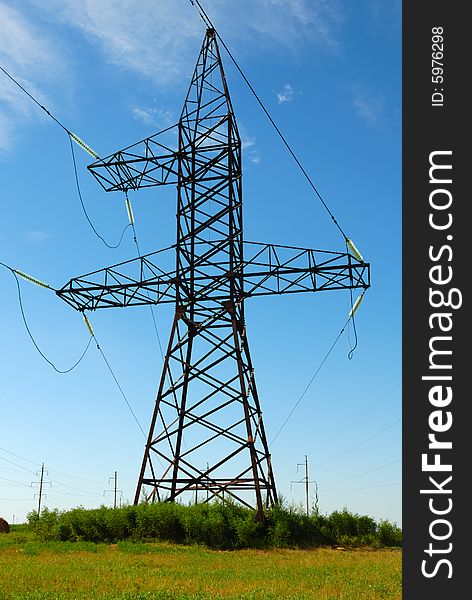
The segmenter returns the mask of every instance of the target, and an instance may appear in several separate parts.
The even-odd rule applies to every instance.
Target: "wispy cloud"
[[[0,64],[24,87],[41,103],[47,105],[48,101],[43,90],[46,86],[64,79],[63,61],[59,58],[63,53],[59,51],[56,45],[42,35],[37,26],[32,24],[28,19],[17,10],[5,4],[0,4],[0,22],[2,26],[2,34],[0,38]],[[15,129],[19,121],[32,118],[42,118],[41,113],[26,96],[4,73],[0,73],[0,152],[7,152],[14,138]],[[39,78],[43,84],[40,88],[37,82]]]
[[[173,82],[187,72],[195,53],[195,43],[201,39],[203,26],[190,2],[176,2],[172,0],[161,0],[157,8],[155,0],[99,0],[47,0],[30,0],[41,10],[54,15],[54,19],[80,30],[103,53],[107,60],[122,68],[129,69],[154,79],[162,84]],[[295,48],[308,41],[317,42],[334,49],[339,43],[337,36],[339,25],[345,20],[338,0],[207,0],[203,5],[217,28],[231,45],[245,54],[260,46]]]
[[[66,87],[58,83],[73,75],[72,61],[67,58],[75,49],[69,45],[70,28],[79,33],[109,63],[149,79],[164,87],[174,87],[176,82],[186,81],[192,68],[204,27],[190,2],[170,0],[102,0],[27,0],[9,5],[0,1],[0,21],[3,25],[0,40],[0,62],[44,105],[54,111],[53,97],[59,103]],[[295,52],[306,44],[318,44],[329,51],[335,51],[340,43],[340,27],[344,20],[341,0],[205,0],[204,6],[216,26],[237,56],[247,56],[262,49],[283,49]],[[0,152],[7,149],[14,136],[18,120],[41,117],[41,112],[3,76],[0,80]],[[150,123],[165,119],[165,115],[143,106],[136,106],[133,113],[136,118]]]
[[[174,124],[177,120],[173,112],[155,107],[146,107],[134,106],[132,109],[132,114],[135,119],[145,124],[162,129]]]
[[[291,102],[293,99],[293,89],[291,85],[289,84],[285,84],[282,89],[276,94],[278,103],[282,103]]]
[[[355,109],[357,116],[362,119],[371,124],[374,124],[378,122],[384,110],[385,101],[382,95],[370,92],[357,86],[354,91],[353,105]]]
[[[39,230],[28,230],[23,233],[24,239],[28,242],[34,244],[39,244],[43,243],[48,240],[52,237],[49,233]]]
[[[250,135],[244,125],[240,123],[239,126],[239,130],[241,141],[241,149],[243,154],[243,158],[247,159],[254,164],[258,165],[261,161],[261,156],[259,151],[256,145],[256,138]]]

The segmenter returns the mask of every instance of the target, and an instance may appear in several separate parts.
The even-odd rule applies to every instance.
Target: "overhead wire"
[[[0,265],[6,268],[14,275],[17,286],[19,305],[24,324],[30,338],[35,348],[45,361],[57,372],[61,374],[69,373],[78,366],[85,356],[93,339],[94,339],[97,347],[103,359],[129,409],[134,419],[138,425],[142,433],[146,437],[144,430],[136,416],[126,395],[117,378],[94,333],[87,318],[84,313],[84,318],[90,333],[90,337],[86,346],[80,358],[69,368],[65,370],[58,369],[54,363],[43,353],[31,332],[25,314],[22,300],[21,289],[16,270],[4,263],[0,261]],[[44,287],[51,289],[47,284],[43,284],[34,278],[24,275],[29,279],[36,283],[40,283]]]
[[[285,146],[296,163],[303,175],[331,218],[331,219],[342,235],[345,240],[349,239],[342,228],[315,185],[313,181],[303,166],[301,162],[288,142],[285,136],[277,125],[273,118],[250,82],[236,60],[226,44],[203,8],[199,0],[190,0],[190,3],[195,6],[201,18],[207,26],[214,30],[216,35],[233,63],[246,84],[261,108],[279,136]]]
[[[303,175],[342,235],[347,245],[351,246],[358,256],[363,260],[354,245],[348,237],[330,209],[317,188],[298,157],[257,93],[212,22],[208,15],[203,8],[199,0],[190,0],[190,3],[195,7],[205,25],[213,30],[239,73],[268,119],[299,168]],[[272,445],[279,435],[303,398],[316,377],[321,368],[344,331],[352,318],[353,331],[354,329],[355,343],[351,347],[348,356],[351,360],[358,343],[358,339],[354,316],[354,306],[352,292],[352,288],[350,288],[351,312],[350,317],[340,332],[305,389],[297,401],[289,414],[269,445]]]
[[[79,359],[70,367],[66,369],[60,369],[43,353],[31,331],[26,316],[24,309],[22,298],[21,288],[17,273],[18,271],[6,264],[0,261],[0,265],[9,270],[13,275],[15,279],[17,287],[19,307],[24,325],[30,339],[40,356],[59,374],[65,374],[69,373],[79,365],[85,357],[92,341],[92,337],[90,337]]]
[[[120,393],[129,409],[134,419],[142,433],[145,438],[147,437],[145,432],[134,411],[123,389],[118,380],[116,375],[113,370],[110,364],[101,347],[97,341],[97,347],[116,385],[120,392]]]
[[[358,339],[356,326],[355,321],[355,315],[353,313],[351,317],[354,335],[355,337],[354,346],[351,342],[350,335],[350,329],[348,324],[348,337],[350,346],[350,350],[348,354],[348,359],[351,360],[356,349],[358,344]],[[350,301],[351,311],[352,313],[354,308],[353,295],[353,291],[350,287]]]
[[[329,490],[324,490],[327,491],[331,491],[337,493],[341,492],[360,491],[378,488],[386,487],[390,487],[403,484],[402,483],[402,481],[397,481],[399,482],[394,482],[369,486],[362,487],[358,488],[354,488],[342,489],[336,488]]]
[[[67,438],[58,433],[57,431],[45,423],[34,414],[25,408],[25,406],[16,399],[15,399],[5,392],[4,390],[0,389],[0,394],[5,398],[13,405],[20,409],[27,415],[36,422],[59,439],[68,446],[68,447],[76,452],[81,452],[73,443],[72,445],[70,438]]]
[[[0,479],[17,485],[26,487],[31,488],[31,485],[25,484],[24,483],[13,480],[0,476]]]
[[[214,26],[198,0],[190,0],[191,4],[198,7],[197,9],[201,17],[208,26],[212,28],[248,87],[284,144],[304,176],[346,241],[349,241],[346,235],[290,145],[234,57]],[[76,183],[80,202],[86,218],[95,234],[110,248],[116,248],[121,244],[124,234],[128,227],[132,226],[135,242],[139,256],[141,256],[134,223],[128,224],[124,229],[117,245],[110,245],[97,231],[88,215],[83,199],[78,176],[76,159],[72,141],[78,138],[65,126],[45,107],[38,101],[2,67],[0,68],[3,72],[68,134],[70,143]],[[6,265],[0,263],[10,269],[15,277],[18,288],[19,300],[24,323],[30,337],[37,350],[46,361],[59,373],[68,373],[78,365],[84,357],[94,336],[92,335],[80,359],[69,369],[63,371],[57,368],[41,351],[34,339],[28,326],[22,305],[20,285],[15,271]],[[348,319],[333,343],[316,371],[275,436],[270,444],[272,444],[279,435],[303,398],[344,331],[350,319]],[[144,436],[146,435],[129,402],[112,368],[103,351],[95,338],[99,350],[117,386],[127,405]],[[154,325],[162,357],[163,352],[154,313],[150,305]],[[354,331],[356,338],[355,346],[350,350],[349,359],[357,344],[357,334],[354,319],[352,314]],[[84,147],[88,152],[88,147],[84,144],[79,144]],[[351,308],[352,306],[352,289],[351,292]]]
[[[26,89],[9,73],[0,65],[0,70],[17,86],[36,104],[52,119],[68,134],[71,133],[66,126],[61,123],[57,118],[30,93]]]
[[[133,233],[133,239],[138,253],[138,257],[142,256],[140,248],[138,241],[137,234],[134,221],[134,218],[127,194],[126,192],[125,196],[128,209],[129,213],[130,223]],[[157,322],[152,304],[149,304],[154,329],[158,343],[159,348],[162,359],[164,362],[164,354],[162,345],[157,325]],[[150,300],[150,295],[148,290],[145,290],[146,295]]]
[[[7,453],[26,462],[28,462],[37,466],[40,466],[40,463],[31,460],[23,457],[4,448],[1,448],[0,446],[0,451],[2,451]]]
[[[48,467],[48,471],[74,479],[98,485],[102,485],[102,482],[98,481],[91,480],[67,473]],[[37,467],[41,467],[41,463],[32,460],[24,457],[4,448],[0,447],[0,451],[4,452],[13,456],[19,459],[34,465]],[[17,465],[31,473],[34,472],[19,465]],[[13,462],[9,461],[3,457],[0,456],[0,459],[5,460],[8,462]]]
[[[70,145],[74,171],[75,180],[80,202],[85,216],[89,224],[94,232],[102,241],[107,247],[115,249],[120,245],[127,229],[131,226],[133,227],[135,243],[140,254],[136,236],[136,232],[133,223],[126,225],[122,232],[120,239],[116,245],[109,244],[98,232],[94,226],[88,214],[84,203],[78,176],[77,164],[73,144],[73,140],[83,147],[85,150],[99,158],[91,149],[62,123],[9,73],[2,67],[0,66],[1,71],[50,117],[68,134]],[[79,359],[71,368],[64,370],[58,369],[53,362],[49,360],[41,350],[35,340],[28,325],[24,311],[22,302],[20,285],[15,270],[3,263],[0,264],[10,270],[13,274],[17,283],[20,308],[24,323],[29,336],[36,349],[46,362],[47,362],[59,373],[63,374],[72,371],[82,360],[85,356],[92,340],[93,336],[92,334],[83,353]],[[97,346],[118,388],[140,429],[145,437],[147,437],[129,402],[112,368],[103,351],[96,340]],[[162,355],[162,348],[155,320],[154,314],[152,313],[156,333],[158,337],[160,349]]]
[[[84,202],[80,184],[79,180],[76,160],[73,142],[70,134],[68,131],[72,159],[75,179],[78,195],[82,209],[86,218],[92,230],[97,237],[103,242],[105,246],[111,249],[116,249],[121,245],[123,238],[127,230],[131,225],[130,223],[125,226],[117,243],[113,244],[108,243],[104,237],[98,232],[89,216]]]
[[[375,468],[353,476],[338,481],[332,482],[328,484],[321,485],[318,487],[323,488],[330,487],[338,484],[353,480],[380,470],[389,466],[397,463],[402,461],[402,458],[400,458],[387,463]]]
[[[231,52],[202,6],[199,0],[190,0],[190,2],[197,10],[200,17],[207,27],[212,28],[225,50],[254,97],[272,125],[303,175],[329,215],[331,219],[342,235],[347,246],[349,246],[358,259],[362,261],[362,257],[353,243],[349,238],[342,228],[322,196],[291,146],[271,115]],[[348,359],[351,360],[358,343],[358,339],[354,316],[352,314],[352,322],[355,338],[355,342],[348,354]],[[351,290],[351,311],[354,306],[352,300],[352,287]]]
[[[110,244],[106,241],[104,237],[100,235],[90,218],[86,209],[81,190],[78,175],[75,154],[72,141],[74,141],[86,151],[97,159],[100,158],[92,149],[58,119],[43,105],[4,68],[0,65],[0,70],[39,107],[57,124],[67,133],[71,147],[71,152],[75,176],[76,185],[81,206],[87,221],[95,234],[108,248],[115,249],[119,247],[123,239],[125,233],[128,228],[128,225],[124,228],[116,245]]]
[[[122,387],[119,382],[117,377],[112,367],[99,343],[94,331],[86,314],[83,311],[83,318],[86,325],[92,337],[95,341],[97,349],[101,355],[118,389],[134,419],[142,433],[145,438],[147,437],[145,432],[138,419]]]
[[[329,441],[331,442],[335,440],[341,436],[346,430],[350,428],[356,423],[362,419],[366,414],[370,414],[374,409],[390,396],[399,388],[401,384],[396,384],[393,388],[372,402],[368,404],[364,410],[356,412],[355,416],[349,415],[349,421],[344,427],[337,428],[335,432],[329,432]],[[323,446],[328,437],[327,433],[321,440],[320,446]]]
[[[34,472],[19,464],[15,462],[0,456],[0,460],[2,460],[8,463],[18,467],[30,473],[34,473]]]
[[[397,424],[402,421],[402,418],[398,418],[397,420],[385,427],[379,431],[346,450],[329,458],[317,463],[317,466],[320,466],[332,461],[356,449],[364,444],[368,442],[394,427]]]
[[[320,363],[310,380],[301,394],[295,403],[290,412],[282,424],[270,443],[269,446],[273,444],[286,425],[300,403],[306,394],[308,390],[314,381],[342,335],[346,328],[348,324],[351,317],[350,317],[343,326]]]

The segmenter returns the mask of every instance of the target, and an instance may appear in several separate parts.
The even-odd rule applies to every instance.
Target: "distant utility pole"
[[[40,516],[42,500],[43,495],[45,497],[47,496],[43,492],[43,486],[46,484],[52,485],[52,483],[44,481],[45,470],[44,465],[43,461],[42,466],[40,471],[36,472],[36,476],[40,474],[40,481],[36,481],[31,483],[31,487],[32,486],[39,483],[38,503],[38,507],[37,511],[39,517]],[[48,473],[46,470],[46,476]]]
[[[306,507],[306,513],[309,517],[309,484],[317,482],[309,480],[308,461],[307,455],[305,455],[305,462],[297,464],[297,474],[300,466],[305,466],[305,477],[298,481],[292,481],[291,484],[305,483]]]
[[[109,476],[108,482],[109,484],[112,479],[114,483],[113,488],[113,490],[104,490],[103,494],[105,495],[108,492],[113,492],[114,496],[114,503],[113,508],[116,509],[117,505],[117,495],[119,492],[120,496],[120,501],[121,499],[122,491],[117,489],[117,471],[114,471],[114,475],[110,477]],[[121,501],[120,503],[120,508],[121,506]]]

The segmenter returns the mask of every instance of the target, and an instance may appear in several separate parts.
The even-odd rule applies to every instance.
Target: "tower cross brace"
[[[56,293],[78,311],[173,302],[175,311],[134,500],[174,500],[202,492],[205,503],[217,498],[227,498],[256,509],[261,517],[265,508],[277,502],[277,494],[271,460],[246,332],[244,305],[247,298],[254,296],[360,288],[365,290],[370,284],[370,266],[347,252],[333,252],[245,241],[243,237],[241,143],[214,30],[207,29],[178,124],[91,164],[88,168],[106,191],[127,191],[163,185],[175,185],[177,189],[177,242],[169,248],[72,279]],[[172,132],[177,134],[177,149],[170,146],[164,140]],[[175,265],[164,269],[158,262],[169,264],[169,258]]]

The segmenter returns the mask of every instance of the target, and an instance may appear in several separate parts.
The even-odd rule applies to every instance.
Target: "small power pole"
[[[115,471],[114,474],[114,508],[116,508],[117,492],[117,471]],[[109,480],[110,482],[110,479]]]
[[[31,485],[39,484],[38,502],[38,507],[37,511],[38,517],[40,516],[42,500],[43,496],[46,497],[46,494],[43,493],[43,488],[45,484],[53,485],[51,482],[45,482],[44,479],[45,472],[44,461],[42,464],[41,470],[36,473],[36,475],[40,475],[40,481],[36,481],[31,483]],[[48,473],[46,469],[46,476]]]
[[[291,484],[305,483],[306,508],[306,513],[309,517],[309,483],[317,483],[314,481],[309,481],[308,459],[306,454],[305,456],[305,462],[297,464],[297,474],[300,466],[305,466],[305,477],[298,481],[292,481]]]
[[[108,492],[113,492],[114,496],[114,500],[113,507],[115,510],[117,506],[117,495],[119,492],[120,496],[120,501],[121,499],[122,491],[117,489],[117,471],[115,470],[113,476],[109,477],[108,482],[109,484],[111,480],[114,482],[112,490],[104,490],[104,495]]]

